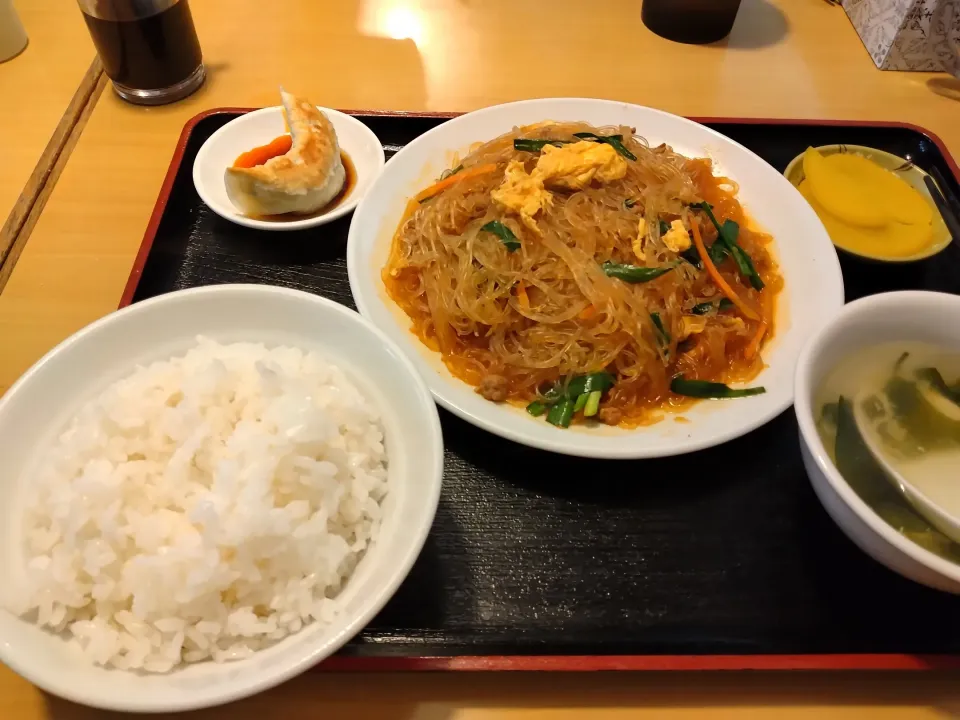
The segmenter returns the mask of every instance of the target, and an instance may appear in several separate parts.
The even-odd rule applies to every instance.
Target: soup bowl
[[[874,559],[903,576],[928,586],[953,593],[960,593],[960,565],[922,547],[890,525],[868,504],[863,500],[838,471],[817,429],[818,406],[815,400],[817,391],[830,371],[843,359],[860,350],[885,343],[902,342],[920,342],[938,346],[950,351],[960,352],[960,324],[954,321],[960,314],[960,296],[939,293],[910,291],[873,295],[848,304],[809,339],[799,357],[795,381],[795,411],[799,427],[802,456],[807,474],[819,499],[830,516],[853,542]]]

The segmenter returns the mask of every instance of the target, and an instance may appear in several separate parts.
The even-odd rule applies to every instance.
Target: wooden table
[[[270,7],[253,0],[194,0],[193,9],[210,74],[206,87],[185,102],[162,108],[136,108],[103,91],[0,299],[0,392],[57,341],[116,307],[180,130],[190,116],[214,106],[275,105],[278,84],[330,107],[426,110],[467,110],[498,102],[539,96],[584,95],[632,101],[687,115],[901,119],[923,125],[940,135],[954,154],[960,156],[960,84],[940,75],[877,72],[841,10],[819,0],[743,0],[741,15],[729,40],[711,47],[680,46],[651,35],[640,22],[640,1],[520,0],[279,0]],[[335,675],[316,670],[272,692],[203,717],[313,716],[418,720],[668,717],[795,717],[934,718],[960,712],[960,674],[670,674],[569,676],[531,675]],[[0,670],[0,716],[30,719],[100,717],[91,712],[45,697],[8,671]]]
[[[66,3],[62,0],[19,0],[17,8],[29,37],[28,46],[19,56],[0,64],[0,131],[3,138],[1,155],[3,168],[0,177],[0,262],[1,265],[21,224],[27,217],[57,159],[70,142],[72,132],[99,74],[99,64],[89,73],[95,53],[80,12],[74,3]],[[10,215],[8,225],[2,221]]]

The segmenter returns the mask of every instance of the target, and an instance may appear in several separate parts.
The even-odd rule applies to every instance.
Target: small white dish
[[[701,124],[654,109],[608,100],[571,98],[531,100],[490,107],[452,119],[417,138],[394,156],[355,213],[348,235],[347,259],[352,293],[360,310],[399,345],[415,363],[441,405],[479,427],[512,441],[562,454],[609,459],[653,458],[691,452],[732,440],[768,422],[789,407],[793,399],[793,379],[796,359],[807,337],[843,305],[843,283],[836,251],[820,220],[802,196],[780,173],[753,152]],[[548,120],[562,121],[582,120],[598,126],[621,124],[632,126],[654,146],[664,141],[686,156],[712,158],[718,172],[738,182],[740,199],[755,223],[774,236],[774,250],[786,283],[778,299],[775,337],[762,351],[767,366],[751,384],[766,386],[766,394],[742,399],[700,402],[681,413],[689,422],[675,423],[669,413],[660,423],[634,429],[574,426],[564,431],[531,416],[521,408],[489,402],[449,372],[437,353],[430,351],[410,330],[410,320],[390,299],[380,279],[394,233],[408,199],[447,169],[455,152],[464,155],[472,143],[491,140],[517,126]]]
[[[960,316],[960,296],[928,292],[896,292],[870,296],[850,303],[834,316],[824,319],[824,326],[809,339],[797,363],[795,411],[800,431],[802,457],[807,474],[818,497],[830,516],[850,539],[871,557],[901,575],[928,586],[954,593],[960,593],[960,566],[916,544],[888,524],[853,490],[834,465],[817,430],[816,393],[825,377],[844,358],[863,348],[893,342],[920,342],[960,351],[960,324],[943,320]]]
[[[252,341],[317,350],[341,367],[381,409],[387,447],[389,492],[384,501],[381,533],[337,597],[340,613],[330,625],[309,624],[297,633],[244,660],[224,663],[204,662],[185,665],[167,674],[144,674],[97,667],[72,650],[66,641],[0,607],[0,662],[48,692],[82,704],[126,712],[166,712],[201,708],[235,700],[275,686],[333,654],[376,615],[398,588],[418,556],[432,524],[440,494],[443,448],[438,412],[426,386],[404,354],[386,336],[353,311],[331,301],[304,292],[261,285],[223,285],[173,292],[131,306],[94,322],[53,349],[21,377],[0,400],[0,529],[0,576],[7,587],[14,583],[23,559],[15,515],[19,490],[36,458],[81,405],[139,365],[185,352],[200,334],[222,342]]]
[[[385,155],[379,139],[366,125],[356,118],[338,111],[321,107],[333,125],[342,151],[348,155],[356,171],[356,182],[346,197],[329,211],[296,219],[295,215],[288,220],[265,220],[245,215],[234,206],[227,194],[224,178],[225,169],[232,165],[240,154],[268,143],[287,132],[282,107],[278,106],[252,111],[232,120],[210,136],[198,151],[193,168],[193,180],[199,196],[212,210],[225,219],[247,227],[273,231],[290,231],[319,226],[342,217],[354,209],[381,173],[385,164]]]

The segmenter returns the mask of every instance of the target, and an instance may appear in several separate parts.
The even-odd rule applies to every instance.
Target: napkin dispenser
[[[957,75],[960,70],[957,47],[960,42],[960,0],[842,0],[842,6],[877,67],[883,70],[922,71],[946,71]]]

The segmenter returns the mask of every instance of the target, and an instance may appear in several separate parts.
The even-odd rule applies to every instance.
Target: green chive
[[[608,261],[603,263],[601,267],[607,276],[616,278],[632,284],[648,282],[661,276],[668,272],[675,267],[675,264],[670,264],[657,267],[645,267],[626,264],[615,263]]]
[[[575,137],[609,145],[615,149],[620,155],[630,160],[636,161],[637,157],[632,152],[627,149],[623,143],[623,136],[619,134],[608,136],[601,136],[588,132],[582,132],[580,133],[573,133]]]
[[[658,312],[649,313],[652,321],[659,334],[661,340],[661,344],[666,345],[670,343],[671,337],[665,328]]]
[[[463,169],[463,165],[461,164],[454,168],[446,170],[442,173],[439,179],[443,180],[449,177],[458,173]]]
[[[540,152],[547,145],[561,146],[575,142],[571,140],[545,139],[530,139],[518,138],[513,141],[515,150],[535,153]]]
[[[755,290],[762,290],[764,284],[748,254],[738,245],[737,240],[739,232],[739,225],[734,221],[726,219],[721,227],[712,211],[712,205],[706,202],[690,204],[691,208],[700,209],[704,211],[718,232],[718,241],[714,243],[714,247],[719,244],[725,247],[737,265],[739,274],[746,279]],[[711,258],[716,262],[713,256],[713,248],[711,248]]]
[[[722,383],[699,380],[687,380],[680,374],[671,379],[670,391],[677,395],[696,398],[711,398],[715,399],[738,398],[762,394],[766,392],[764,387],[733,389]]]
[[[494,220],[487,223],[480,228],[481,231],[489,232],[495,235],[500,239],[507,250],[511,253],[519,249],[521,245],[519,240],[511,230],[505,225],[499,221]]]
[[[705,315],[710,314],[715,311],[719,312],[733,306],[733,304],[728,298],[722,298],[719,303],[707,302],[700,303],[694,306],[690,312],[695,315]]]
[[[573,134],[576,138],[610,145],[622,156],[630,160],[637,160],[636,156],[623,145],[623,135],[600,136],[593,133],[585,132]],[[572,140],[518,138],[513,140],[514,150],[532,152],[541,152],[546,145],[560,146],[577,142]]]

